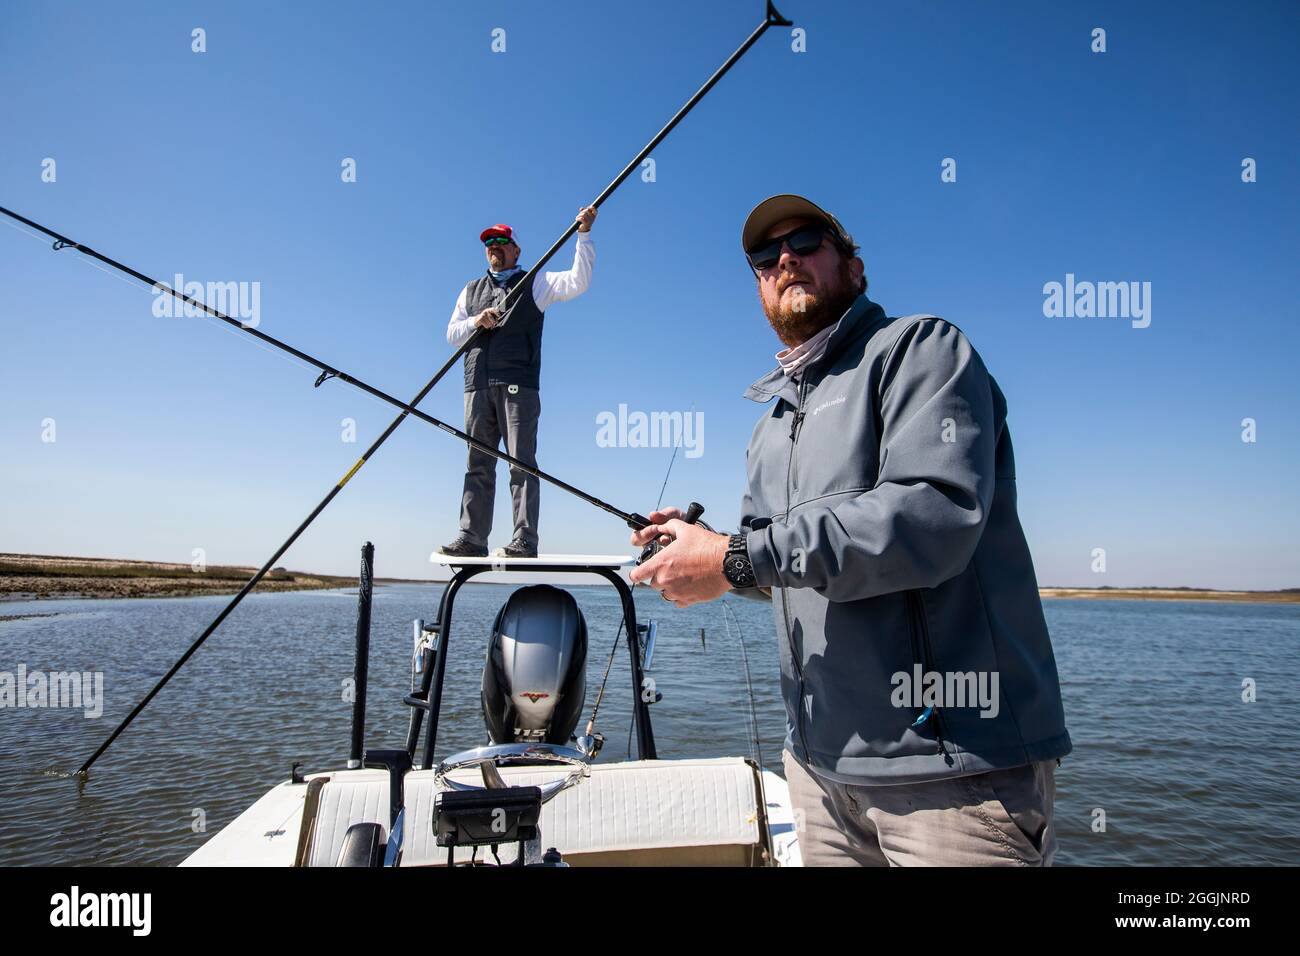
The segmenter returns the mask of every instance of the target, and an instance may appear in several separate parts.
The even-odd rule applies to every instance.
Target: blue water
[[[347,757],[351,708],[342,691],[352,669],[356,591],[252,595],[96,764],[84,788],[68,777],[222,607],[228,598],[42,601],[0,604],[0,617],[51,615],[0,621],[0,671],[102,671],[105,712],[93,720],[71,709],[0,709],[0,863],[176,864],[301,762],[307,772],[341,766]],[[1061,864],[1227,865],[1300,862],[1300,802],[1295,793],[1300,717],[1300,606],[1189,602],[1054,600],[1046,602],[1075,749],[1058,772],[1057,815]],[[660,624],[652,676],[665,698],[651,709],[660,757],[752,754],[749,705],[738,639],[716,603],[680,611],[641,589],[638,612]],[[412,618],[434,618],[441,585],[402,585],[377,588],[374,606],[367,746],[401,746],[405,740]],[[486,637],[511,585],[469,585],[457,601],[438,751],[441,756],[485,741],[477,695]],[[777,769],[786,718],[778,695],[776,646],[770,612],[764,605],[729,598],[748,649],[763,761]],[[618,626],[618,605],[612,589],[572,587],[589,623],[588,715]],[[602,760],[627,755],[631,691],[625,647],[621,640],[597,725],[608,739]],[[1245,678],[1257,685],[1257,701],[1241,701]],[[1098,808],[1105,813],[1105,832],[1093,830]]]

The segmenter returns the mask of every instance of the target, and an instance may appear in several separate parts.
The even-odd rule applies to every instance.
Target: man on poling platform
[[[527,272],[517,264],[521,251],[513,228],[499,223],[480,233],[488,266],[486,274],[467,283],[458,298],[447,329],[447,342],[458,349],[477,329],[486,330],[464,357],[466,432],[479,441],[496,449],[504,438],[507,453],[530,467],[536,468],[536,436],[541,407],[539,389],[544,311],[555,302],[567,301],[588,290],[596,251],[589,233],[598,213],[593,205],[579,210],[575,255],[571,270],[539,273],[532,281],[531,295],[521,293],[504,317],[501,303]],[[439,553],[459,557],[486,557],[493,518],[497,459],[470,446],[461,507],[460,534]],[[512,541],[494,554],[512,559],[538,556],[539,479],[511,465],[510,476],[514,523]]]

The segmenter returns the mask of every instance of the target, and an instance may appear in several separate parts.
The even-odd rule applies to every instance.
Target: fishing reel
[[[696,524],[709,531],[715,530],[705,522],[699,520],[704,512],[704,506],[697,502],[691,502],[682,520],[688,524]],[[657,538],[646,544],[636,562],[638,565],[643,564],[650,560],[666,546],[660,544]]]

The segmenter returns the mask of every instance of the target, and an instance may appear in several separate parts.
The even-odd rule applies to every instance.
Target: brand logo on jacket
[[[812,413],[814,416],[831,407],[844,404],[847,400],[846,396],[840,396],[821,404],[814,408]]]

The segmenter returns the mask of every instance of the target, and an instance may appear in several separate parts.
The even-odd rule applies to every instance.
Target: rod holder
[[[351,741],[348,762],[348,769],[356,769],[362,767],[366,711],[366,697],[373,588],[373,569],[374,545],[367,541],[362,547],[359,583],[355,647],[354,678],[354,696],[352,716]]]

